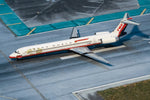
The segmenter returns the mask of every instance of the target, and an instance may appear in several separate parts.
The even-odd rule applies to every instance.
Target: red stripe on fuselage
[[[56,50],[45,52],[34,54],[23,56],[22,57],[22,58],[32,56],[43,54],[54,52],[60,51],[67,50],[74,48],[81,47],[85,47],[95,45],[100,44],[102,43],[95,43],[93,44],[92,44],[80,46],[68,48]],[[18,58],[16,57],[8,57],[11,58]]]
[[[76,40],[73,42],[76,42],[88,40],[88,38],[83,39]]]

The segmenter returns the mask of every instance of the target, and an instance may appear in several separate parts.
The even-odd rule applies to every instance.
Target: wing
[[[70,49],[72,51],[79,54],[92,59],[96,61],[105,63],[109,64],[109,62],[103,58],[99,56],[98,56],[91,51],[88,47],[80,47],[76,48]]]
[[[72,30],[72,31],[70,39],[73,38],[78,38],[79,36],[79,35],[78,31],[76,27],[75,26]]]

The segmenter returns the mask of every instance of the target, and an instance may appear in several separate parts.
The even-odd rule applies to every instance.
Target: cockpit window
[[[15,53],[20,53],[17,51],[15,51]]]

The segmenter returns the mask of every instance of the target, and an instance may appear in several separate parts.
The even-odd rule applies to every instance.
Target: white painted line
[[[116,87],[124,85],[133,83],[146,80],[150,79],[150,75],[147,75],[143,76],[135,78],[125,80],[121,81],[108,84],[99,86],[98,87],[88,88],[90,89],[85,89],[73,92],[71,93],[75,94],[78,94],[80,92],[89,91],[94,90],[92,91],[97,91],[106,90],[107,89]]]
[[[106,48],[102,49],[93,51],[95,53],[103,52],[113,50],[123,48],[127,46],[123,45],[121,46],[114,47]],[[61,60],[64,60],[77,57],[81,57],[79,56],[81,55],[75,54],[73,55],[72,55],[60,57]]]
[[[150,40],[150,38],[143,38],[143,40]]]
[[[60,57],[61,60],[69,59],[79,57],[81,55],[73,54],[75,55],[63,56],[65,57]]]
[[[95,53],[103,52],[108,51],[114,50],[126,47],[125,45],[121,45],[121,46],[114,47],[106,48],[98,50],[92,51]]]
[[[150,38],[144,38],[142,39],[146,41],[150,41]],[[149,43],[150,43],[150,42],[147,42]]]

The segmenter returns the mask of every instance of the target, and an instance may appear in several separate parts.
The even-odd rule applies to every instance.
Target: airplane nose
[[[9,58],[16,58],[15,54],[13,53],[11,54],[10,54]]]
[[[9,58],[15,58],[13,56],[9,56]]]
[[[16,57],[10,56],[8,57],[10,58],[14,58]]]

